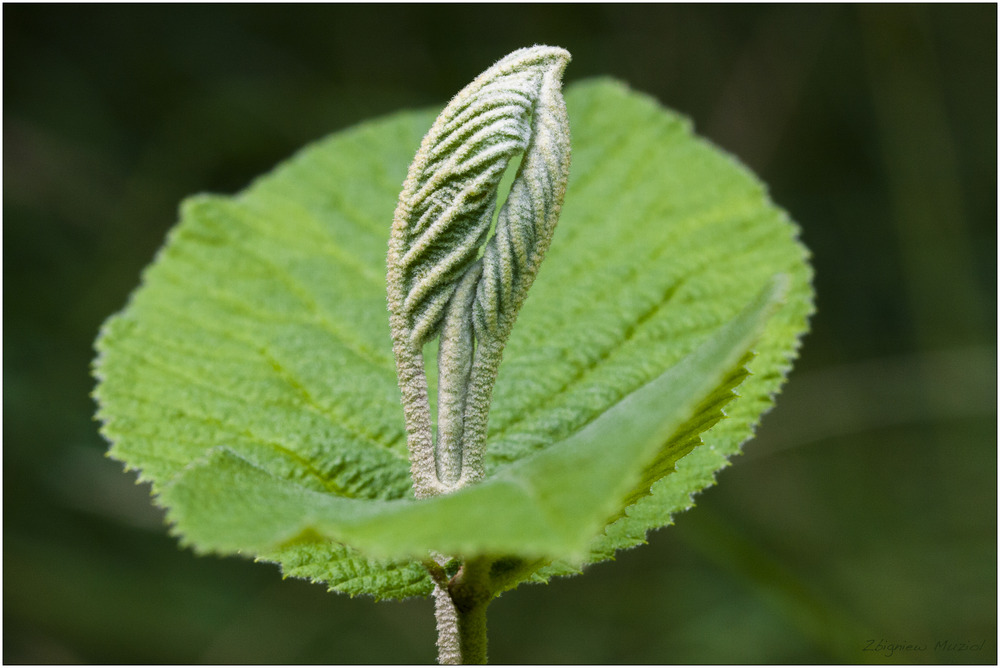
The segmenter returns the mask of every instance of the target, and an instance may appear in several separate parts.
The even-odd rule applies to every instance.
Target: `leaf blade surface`
[[[99,414],[115,457],[138,469],[160,494],[197,462],[224,451],[287,485],[354,503],[393,503],[410,497],[403,423],[392,362],[384,294],[385,246],[399,185],[433,112],[409,112],[355,127],[308,148],[234,198],[200,196],[185,203],[180,223],[125,310],[106,324],[98,344]],[[701,407],[631,483],[611,524],[597,534],[584,561],[596,561],[644,540],[647,531],[667,524],[737,451],[782,383],[811,309],[810,272],[793,223],[769,201],[761,183],[729,157],[692,135],[689,122],[617,83],[599,80],[569,87],[566,97],[575,145],[566,204],[546,261],[512,332],[494,393],[486,460],[488,474],[497,475],[581,431],[623,398],[672,367],[731,320],[777,271],[789,275],[787,302],[767,321],[747,378],[732,377],[713,405]],[[431,585],[415,560],[387,563],[319,537],[299,534],[293,543],[258,552],[261,558],[280,562],[288,574],[321,580],[341,591],[396,597],[427,594]],[[723,395],[741,380],[739,395],[718,418]],[[576,567],[558,561],[532,577],[536,579]]]
[[[307,532],[359,547],[367,553],[390,559],[415,558],[437,551],[463,556],[514,555],[525,558],[561,558],[583,560],[587,545],[647,461],[687,418],[707,392],[714,391],[753,343],[782,296],[784,285],[778,281],[766,288],[756,300],[677,365],[627,397],[569,439],[511,465],[485,481],[453,493],[422,500],[363,501],[311,490],[266,472],[226,448],[211,451],[206,462],[189,466],[162,492],[162,500],[171,508],[170,519],[186,529],[185,539],[198,546],[221,552],[260,551],[288,542]]]

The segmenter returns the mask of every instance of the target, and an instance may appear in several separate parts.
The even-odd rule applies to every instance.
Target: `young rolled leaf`
[[[399,322],[399,335],[417,347],[435,335],[453,294],[480,254],[485,273],[476,279],[476,326],[478,337],[495,336],[511,321],[549,243],[562,204],[569,167],[569,126],[561,90],[561,76],[571,56],[561,48],[536,46],[513,52],[480,75],[451,101],[425,136],[407,175],[393,220],[389,249],[389,292],[391,313]],[[501,179],[511,159],[523,153],[523,159],[507,199],[498,214],[496,234],[487,243]]]
[[[385,307],[384,259],[390,221],[407,167],[437,112],[405,112],[339,133],[308,148],[234,197],[199,196],[184,203],[180,221],[125,309],[103,327],[95,369],[103,432],[112,442],[111,454],[151,482],[161,504],[211,469],[210,463],[235,456],[240,473],[219,472],[215,513],[245,520],[247,536],[262,526],[293,526],[298,517],[279,502],[270,518],[262,499],[225,492],[224,479],[267,475],[267,485],[293,497],[322,498],[319,509],[348,502],[373,515],[383,503],[412,498],[406,438]],[[573,167],[559,224],[541,270],[509,336],[495,386],[483,463],[486,481],[513,475],[530,460],[581,432],[622,399],[671,369],[718,333],[780,272],[789,278],[785,301],[766,321],[745,375],[731,369],[633,475],[591,534],[583,562],[597,561],[645,540],[647,531],[669,524],[671,515],[686,508],[749,436],[783,381],[812,307],[811,274],[792,222],[770,202],[762,185],[733,159],[692,134],[688,121],[618,83],[599,79],[567,88],[566,103],[573,135]],[[322,581],[337,591],[395,598],[429,594],[433,583],[418,559],[380,560],[359,548],[306,531],[293,541],[243,553],[279,563],[286,574]],[[513,563],[505,587],[579,569],[580,561],[543,559]],[[177,513],[174,530],[181,536],[205,535],[202,518]],[[218,536],[212,539],[239,545],[240,535]],[[623,426],[620,442],[631,443],[632,433]],[[444,496],[419,503],[456,503]]]
[[[414,491],[419,498],[450,491],[483,478],[483,448],[492,389],[508,334],[550,242],[565,194],[570,154],[569,126],[561,90],[561,76],[571,56],[562,48],[537,46],[512,52],[474,80],[451,101],[429,129],[411,165],[394,216],[388,254],[388,297],[394,348],[407,426]],[[439,352],[438,439],[433,444],[422,347],[443,329]],[[488,242],[500,181],[511,160],[522,153],[520,167],[497,218],[495,232]]]

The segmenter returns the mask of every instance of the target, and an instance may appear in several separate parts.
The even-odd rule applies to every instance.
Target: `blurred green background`
[[[613,74],[693,118],[699,131],[752,167],[801,226],[817,269],[818,312],[789,386],[743,455],[675,526],[651,535],[649,543],[578,577],[509,592],[490,607],[491,660],[498,663],[854,663],[995,663],[997,659],[996,259],[997,241],[997,9],[995,5],[788,6],[422,5],[72,6],[7,4],[3,7],[4,185],[3,659],[5,663],[386,663],[434,660],[432,603],[351,600],[302,581],[282,581],[275,567],[235,559],[197,558],[169,538],[147,492],[102,455],[105,446],[92,419],[91,344],[103,319],[121,307],[174,221],[179,200],[197,191],[234,192],[306,143],[376,114],[443,103],[489,64],[515,48],[536,43],[561,44],[574,54],[566,80]],[[870,651],[881,643],[922,645],[924,650]],[[983,645],[968,651],[934,649],[939,641]]]

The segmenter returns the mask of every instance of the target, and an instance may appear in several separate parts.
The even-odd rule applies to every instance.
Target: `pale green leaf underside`
[[[408,112],[353,128],[310,147],[235,198],[200,196],[186,202],[177,228],[125,310],[106,324],[99,342],[97,398],[112,452],[162,492],[192,463],[226,460],[248,477],[265,472],[282,491],[314,499],[401,499],[411,495],[405,440],[385,308],[384,264],[390,220],[407,166],[435,112]],[[643,541],[647,530],[665,525],[739,448],[781,384],[811,309],[810,271],[792,225],[747,170],[692,134],[686,121],[616,83],[599,81],[570,86],[566,95],[573,137],[573,161],[565,205],[550,251],[512,332],[494,392],[488,437],[487,474],[513,475],[503,469],[576,433],[621,399],[672,367],[738,313],[779,272],[790,278],[786,303],[769,319],[737,399],[726,407],[727,417],[702,434],[706,445],[696,447],[698,433],[714,421],[727,393],[719,392],[659,450],[624,497],[633,503],[592,541],[588,562]],[[259,557],[280,562],[287,574],[320,580],[339,591],[397,598],[428,593],[431,582],[415,560],[383,564],[311,533],[290,545],[261,552]],[[535,579],[573,569],[567,561],[535,573]],[[178,533],[192,535],[195,528],[179,524]],[[189,482],[205,469],[191,468]]]

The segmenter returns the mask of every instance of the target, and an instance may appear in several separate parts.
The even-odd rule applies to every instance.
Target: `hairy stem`
[[[435,613],[438,635],[438,662],[443,665],[466,664],[486,664],[487,658],[486,609],[493,595],[489,585],[489,562],[485,560],[471,560],[464,565],[450,582],[436,581],[434,591]]]
[[[467,610],[460,609],[447,591],[439,585],[435,585],[434,595],[435,601],[435,613],[438,636],[437,642],[438,654],[438,662],[443,665],[468,664],[487,664],[486,602]]]

